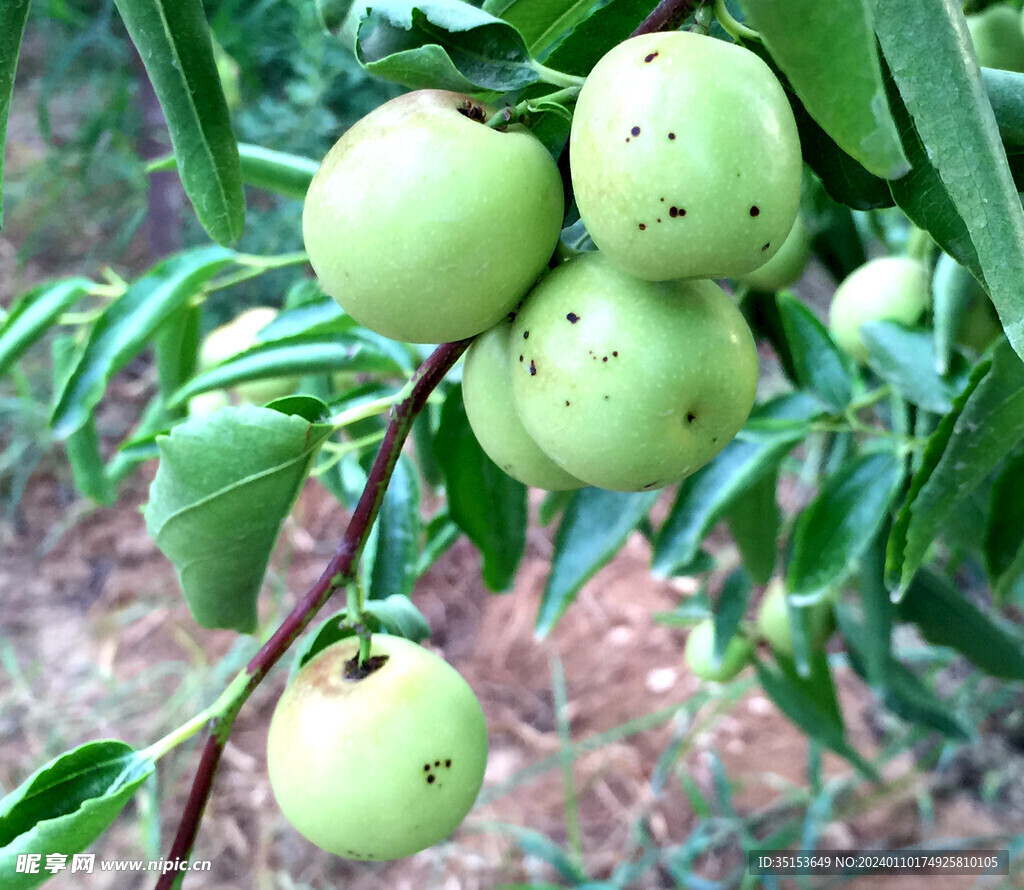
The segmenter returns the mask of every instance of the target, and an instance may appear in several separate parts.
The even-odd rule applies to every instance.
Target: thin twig
[[[363,491],[336,552],[318,580],[295,607],[247,666],[249,677],[243,691],[228,712],[211,721],[198,769],[167,861],[181,861],[190,857],[219,762],[235,717],[246,700],[336,590],[344,586],[353,577],[358,560],[381,504],[393,471],[414,420],[433,391],[469,345],[469,339],[440,345],[422,364],[414,377],[412,390],[408,397],[394,408],[383,440]],[[182,872],[166,872],[158,880],[154,890],[171,890]]]
[[[635,36],[662,31],[676,30],[689,14],[693,10],[701,6],[704,0],[661,0],[648,16],[640,23],[630,36]]]

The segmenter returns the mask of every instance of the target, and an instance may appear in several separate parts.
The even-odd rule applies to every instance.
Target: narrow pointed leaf
[[[868,365],[884,380],[891,384],[895,391],[912,403],[927,411],[944,414],[951,410],[953,401],[966,384],[970,373],[970,366],[963,356],[955,352],[951,353],[946,361],[947,373],[940,376],[936,369],[939,362],[933,333],[923,329],[911,329],[891,321],[879,321],[862,324],[861,336],[868,349]]]
[[[862,455],[848,462],[832,476],[826,479],[814,501],[801,512],[794,527],[792,541],[792,555],[786,578],[787,589],[794,602],[804,604],[817,601],[855,567],[879,529],[892,503],[902,472],[902,463],[892,452],[877,452]]]
[[[0,230],[3,225],[3,200],[4,160],[7,128],[14,81],[22,38],[29,11],[30,0],[6,0],[0,7]]]
[[[412,88],[435,88],[474,93],[482,89],[506,92],[520,89],[539,80],[523,38],[513,26],[461,0],[423,0],[419,2],[404,0],[374,0],[357,28],[356,57],[373,74]]]
[[[229,262],[234,253],[218,247],[206,247],[180,254],[162,261],[129,287],[126,293],[109,306],[92,327],[85,348],[58,397],[50,420],[56,438],[65,438],[85,423],[100,400],[110,378],[143,349],[162,322],[195,293],[217,271]]]
[[[761,421],[788,422],[785,426],[760,440],[734,439],[711,462],[683,481],[669,515],[656,536],[652,561],[652,573],[665,578],[678,567],[690,565],[697,556],[704,537],[750,487],[767,475],[772,474],[792,447],[806,435],[813,419],[819,412],[816,400],[806,393],[800,393],[779,398],[756,408],[748,425]]]
[[[542,598],[535,626],[536,636],[543,636],[551,630],[585,583],[618,552],[629,535],[648,514],[658,497],[658,492],[617,492],[587,487],[574,493],[556,533],[550,574]]]
[[[1024,455],[1018,455],[1007,462],[992,487],[986,525],[984,544],[985,567],[992,586],[994,600],[999,601],[1003,599],[1011,586],[1024,571]]]
[[[24,890],[38,886],[53,876],[43,868],[38,875],[16,871],[18,854],[61,853],[68,856],[84,850],[104,832],[122,810],[136,790],[153,772],[156,763],[149,757],[118,740],[99,740],[88,742],[59,756],[39,769],[0,801],[0,874],[4,875],[4,890]]]
[[[372,563],[368,568],[368,597],[373,600],[383,600],[392,595],[410,596],[416,580],[421,527],[420,514],[420,490],[418,476],[410,460],[402,454],[397,462],[382,503],[377,521],[376,539]]]
[[[1019,354],[1024,355],[1024,296],[1019,285],[1024,278],[1024,212],[1005,157],[996,122],[974,57],[960,5],[952,0],[910,0],[897,4],[873,0],[877,34],[892,77],[943,191],[964,225],[978,262],[975,266],[933,234],[942,246],[984,281],[1011,343]],[[919,161],[908,151],[915,169]]]
[[[84,278],[72,278],[37,286],[18,300],[0,323],[0,376],[52,327],[60,315],[88,293],[93,283]]]
[[[848,360],[840,351],[822,323],[807,306],[788,292],[783,292],[776,296],[782,323],[798,382],[818,396],[825,405],[836,411],[843,411],[850,402],[852,391],[852,382]]]
[[[953,648],[977,666],[992,676],[1016,680],[1024,679],[1024,636],[1005,627],[995,618],[985,613],[947,580],[934,572],[924,570],[917,574],[897,607],[901,619],[915,623],[923,636],[932,644]]]
[[[736,569],[726,579],[716,605],[711,665],[714,670],[718,669],[729,645],[735,635],[746,612],[751,592],[751,579],[743,569]]]
[[[498,591],[510,588],[524,551],[527,519],[527,494],[525,486],[502,471],[483,451],[469,425],[459,387],[454,387],[446,397],[435,441],[435,452],[444,476],[450,516],[475,544],[482,556],[484,580],[492,590]]]
[[[1024,365],[1004,340],[994,351],[991,358],[976,367],[967,385],[929,439],[889,538],[886,560],[886,580],[890,587],[904,589],[926,557],[927,552],[959,501],[974,489],[1024,437]]]
[[[323,403],[308,396],[286,401],[304,413],[286,414],[267,408],[241,406],[190,419],[158,440],[161,458],[145,512],[147,528],[154,541],[176,567],[185,598],[196,621],[203,627],[252,632],[256,627],[256,600],[281,526],[300,491],[319,448],[334,430],[331,424],[318,421],[327,414]]]
[[[214,241],[229,246],[237,241],[243,229],[245,208],[238,148],[231,128],[229,112],[214,59],[212,44],[201,0],[115,0],[116,6],[143,61],[165,116],[185,190],[203,227]]]
[[[777,471],[764,475],[734,502],[727,515],[728,525],[739,550],[744,567],[755,583],[765,585],[774,572],[778,554],[777,543],[781,520],[781,516],[776,499]]]
[[[909,167],[885,98],[868,0],[834,0],[826,4],[815,0],[739,0],[748,20],[759,33],[809,113],[842,148],[871,172],[887,179],[899,178]]]

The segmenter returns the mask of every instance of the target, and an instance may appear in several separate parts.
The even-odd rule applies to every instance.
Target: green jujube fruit
[[[734,635],[727,645],[720,663],[716,666],[713,661],[714,623],[713,619],[706,619],[695,625],[688,635],[684,649],[684,662],[692,673],[700,679],[710,681],[725,682],[734,678],[750,662],[753,655],[753,647],[747,639],[739,634]]]

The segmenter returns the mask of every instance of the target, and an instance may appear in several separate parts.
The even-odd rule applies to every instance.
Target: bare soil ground
[[[649,786],[655,765],[672,738],[684,746],[678,763],[711,798],[714,784],[708,752],[717,751],[733,784],[738,812],[751,813],[780,804],[784,790],[805,786],[806,741],[756,689],[706,705],[690,721],[681,709],[702,686],[680,663],[684,633],[651,622],[651,613],[670,609],[688,592],[686,582],[658,582],[648,575],[649,548],[639,535],[587,586],[548,640],[534,640],[533,622],[551,548],[551,530],[533,527],[514,591],[498,596],[483,589],[474,548],[462,540],[428,572],[413,596],[433,628],[431,643],[465,675],[481,698],[489,723],[491,755],[482,801],[450,843],[398,863],[377,865],[345,862],[316,850],[287,826],[274,803],[265,774],[264,743],[269,714],[286,678],[282,665],[249,702],[238,720],[200,833],[196,858],[212,860],[212,874],[192,876],[184,886],[211,888],[483,888],[552,875],[493,823],[525,827],[563,843],[568,837],[552,670],[556,661],[564,671],[571,736],[575,743],[653,715],[649,729],[615,738],[575,757],[573,768],[586,870],[599,879],[635,850],[630,834],[641,823],[660,847],[680,843],[698,820],[674,773],[657,796]],[[56,471],[43,471],[30,486],[15,523],[0,528],[0,786],[10,789],[48,758],[86,739],[113,737],[144,747],[206,705],[253,651],[254,643],[195,627],[181,599],[172,568],[149,541],[138,506],[145,500],[146,479],[139,476],[118,508],[95,510],[61,533],[80,507]],[[945,796],[931,826],[921,824],[916,795],[929,782],[909,757],[894,762],[887,791],[860,786],[846,815],[830,823],[828,841],[838,847],[903,844],[930,838],[964,837],[1010,829],[1008,817],[986,812],[969,790]],[[329,496],[312,484],[288,524],[263,601],[264,634],[318,575],[343,527],[344,515]],[[93,848],[100,858],[155,858],[167,850],[189,785],[197,751],[194,742],[163,760],[158,785],[145,787],[108,835]],[[841,688],[853,743],[870,752],[875,741],[864,718],[871,705],[861,684],[841,674]],[[55,878],[51,887],[128,888],[152,886],[152,876],[96,874]],[[974,878],[874,878],[846,886],[950,890],[975,886]],[[736,861],[729,850],[703,861],[701,872],[712,877]],[[675,887],[669,875],[650,874],[633,887]],[[848,773],[845,763],[826,757],[829,775]]]

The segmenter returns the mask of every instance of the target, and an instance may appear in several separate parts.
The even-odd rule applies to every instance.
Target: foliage
[[[58,87],[89,71],[74,139],[7,192],[7,226],[58,198],[63,182],[89,180],[119,205],[100,229],[103,260],[115,263],[143,217],[144,168],[127,137],[136,120],[126,60],[138,50],[163,108],[174,152],[151,169],[176,167],[193,209],[181,248],[126,273],[64,277],[27,290],[0,317],[0,417],[49,418],[31,441],[4,435],[0,473],[60,441],[82,496],[109,503],[140,464],[160,460],[146,513],[151,535],[178,571],[184,595],[198,624],[252,634],[266,566],[283,524],[308,477],[322,484],[353,517],[325,574],[217,700],[184,725],[140,752],[118,741],[89,742],[44,767],[0,803],[0,866],[46,839],[65,853],[82,849],[104,829],[164,754],[212,723],[191,799],[168,858],[188,858],[216,765],[239,708],[334,592],[347,590],[346,607],[299,644],[300,659],[353,632],[421,637],[425,625],[408,598],[418,579],[459,534],[479,550],[483,582],[495,592],[510,588],[524,551],[529,514],[526,489],[491,462],[470,429],[455,366],[467,340],[430,352],[363,329],[303,273],[298,202],[319,159],[340,131],[402,86],[455,88],[507,108],[505,119],[531,127],[554,158],[562,158],[580,78],[635,29],[690,29],[749,47],[780,76],[799,129],[805,170],[803,209],[815,259],[838,283],[874,253],[904,254],[934,269],[956,262],[990,297],[1003,331],[991,345],[956,342],[964,304],[951,290],[957,274],[938,275],[927,317],[914,326],[881,320],[861,328],[867,363],[851,362],[800,292],[765,293],[734,281],[734,296],[764,350],[762,397],[735,439],[684,481],[661,492],[614,492],[588,487],[547,500],[543,513],[557,528],[535,632],[550,633],[583,586],[638,530],[650,540],[655,576],[700,576],[705,589],[658,621],[713,629],[709,657],[716,666],[734,641],[744,653],[760,640],[748,614],[770,579],[785,586],[793,652],[758,649],[755,681],[815,745],[848,759],[861,778],[877,780],[880,770],[850,743],[834,680],[838,652],[901,723],[900,747],[935,733],[961,741],[978,721],[892,642],[898,629],[913,629],[925,642],[929,669],[960,655],[973,665],[974,682],[1024,680],[1023,633],[1012,621],[1024,582],[1019,486],[1024,437],[1024,218],[1021,204],[1024,74],[979,70],[960,9],[943,0],[733,3],[700,3],[615,0],[594,8],[567,0],[371,1],[367,5],[233,0],[119,0],[91,14],[56,1],[30,13],[28,35],[68,50],[41,78],[40,119],[45,136]],[[718,800],[690,799],[709,818],[681,846],[659,850],[644,834],[606,886],[623,886],[656,866],[683,884],[700,853],[729,836],[746,851],[808,840],[735,813],[719,762]],[[253,346],[209,369],[197,370],[201,334],[258,301],[284,305]],[[130,434],[112,443],[96,422],[112,381],[133,361],[150,369],[149,399]],[[190,417],[189,400],[242,382],[300,376],[297,396]],[[599,886],[574,851],[522,829],[507,829],[522,848],[550,864],[564,885]],[[16,2],[0,16],[0,137],[17,49]],[[706,541],[722,520],[728,521],[746,569],[718,585],[724,561]],[[806,626],[807,606],[834,601],[839,633],[829,655]],[[571,207],[555,254],[562,259],[590,246]],[[243,105],[232,110],[211,35],[235,62]],[[802,800],[808,815],[830,811],[838,791],[819,782]],[[684,720],[651,781],[657,787],[683,751]],[[691,707],[737,695],[744,679],[704,690]],[[956,519],[970,498],[984,505],[972,535]],[[33,382],[46,341],[54,351],[45,386]],[[57,241],[67,219],[26,248]],[[6,497],[24,485],[24,472],[7,480]],[[984,589],[967,589],[972,574],[986,577]],[[846,37],[840,54],[830,46],[837,30]],[[32,185],[55,181],[33,199]]]

